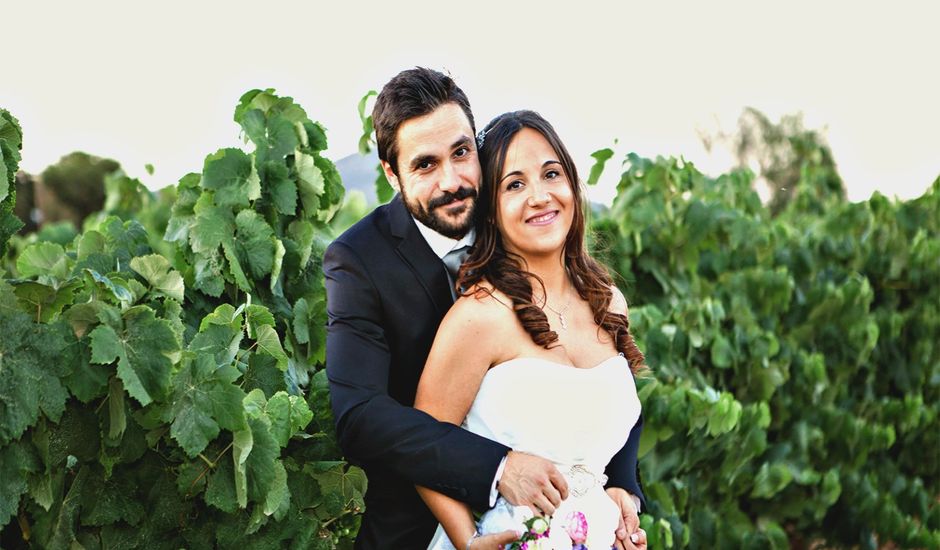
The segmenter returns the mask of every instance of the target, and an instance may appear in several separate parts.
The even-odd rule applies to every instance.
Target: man
[[[466,96],[449,77],[432,70],[419,68],[402,72],[385,85],[377,99],[373,115],[379,159],[390,183],[400,192],[389,204],[379,207],[330,244],[323,259],[329,317],[326,361],[339,442],[348,459],[363,466],[369,478],[365,513],[355,547],[362,549],[424,549],[438,524],[414,490],[415,484],[429,487],[482,510],[493,506],[497,491],[513,504],[526,505],[550,514],[567,494],[567,481],[549,461],[512,450],[412,408],[418,381],[437,329],[453,300],[453,280],[444,264],[459,265],[459,252],[472,243],[473,212],[482,174],[476,152],[474,120]],[[633,436],[608,469],[613,484],[640,496],[634,465],[638,440]],[[623,490],[620,504],[629,517],[635,518],[634,502]],[[493,546],[514,540],[511,532],[480,540]]]

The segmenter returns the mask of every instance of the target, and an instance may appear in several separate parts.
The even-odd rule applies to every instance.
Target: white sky
[[[713,176],[729,167],[728,153],[706,155],[696,130],[732,129],[744,106],[753,106],[775,119],[802,110],[808,128],[824,128],[852,200],[866,199],[874,189],[904,198],[920,196],[940,172],[940,8],[936,2],[883,3],[799,1],[674,2],[580,1],[558,8],[548,1],[392,2],[203,2],[196,0],[148,3],[128,1],[66,2],[0,0],[3,53],[0,64],[0,105],[19,118],[25,133],[22,168],[35,173],[73,149],[114,158],[153,189],[172,184],[188,171],[200,171],[205,155],[239,143],[232,113],[240,95],[249,89],[271,87],[294,98],[327,127],[334,161],[355,151],[361,127],[355,107],[360,97],[404,68],[421,65],[449,71],[469,96],[480,127],[502,111],[532,107],[554,123],[587,177],[591,152],[619,141],[600,188],[591,190],[593,200],[608,201],[619,173],[616,161],[632,150],[644,155],[682,155]],[[144,172],[146,162],[157,168],[153,177]]]

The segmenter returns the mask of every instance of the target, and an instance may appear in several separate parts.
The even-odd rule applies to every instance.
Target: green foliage
[[[0,523],[3,543],[40,547],[244,547],[348,548],[357,529],[367,483],[364,472],[343,462],[335,438],[324,369],[326,308],[320,261],[326,242],[367,211],[361,195],[343,205],[344,189],[325,151],[326,132],[290,99],[257,89],[242,96],[234,115],[252,149],[223,149],[207,156],[201,173],[186,174],[175,187],[154,194],[122,172],[106,177],[104,210],[85,219],[81,233],[68,224],[48,225],[36,234],[13,238],[2,267],[10,278],[0,282]],[[597,255],[616,270],[631,304],[631,327],[652,368],[637,381],[646,419],[640,462],[649,508],[641,518],[651,548],[936,547],[940,544],[940,438],[936,429],[940,415],[940,177],[923,197],[901,204],[877,195],[862,203],[846,203],[831,160],[810,134],[797,151],[798,179],[784,200],[763,206],[747,170],[709,179],[685,161],[627,156],[613,207],[593,219]],[[21,133],[13,118],[1,112],[0,147],[8,177],[16,168]],[[613,153],[596,151],[590,180],[597,180]],[[9,191],[0,204],[13,207]]]
[[[769,209],[775,215],[785,209],[798,190],[803,195],[814,194],[815,198],[810,203],[818,205],[827,204],[831,199],[841,203],[846,197],[844,185],[836,169],[835,161],[823,135],[816,131],[804,128],[801,114],[784,116],[776,124],[764,114],[754,108],[746,108],[739,119],[737,131],[730,135],[721,133],[714,137],[708,136],[704,138],[706,148],[711,148],[714,141],[726,143],[736,157],[740,168],[756,165],[771,194]]]
[[[21,157],[19,152],[22,148],[22,131],[16,118],[4,109],[0,109],[0,258],[6,253],[7,243],[11,236],[17,232],[23,224],[13,213],[16,196],[16,187],[15,178]]]
[[[373,134],[374,130],[374,123],[371,114],[366,116],[366,107],[370,98],[377,96],[376,90],[369,90],[360,100],[358,106],[358,111],[361,122],[363,131],[359,141],[359,152],[362,156],[368,154],[376,144]],[[395,192],[389,182],[380,163],[376,167],[375,191],[379,204],[387,203],[394,196]]]
[[[653,548],[785,548],[823,542],[826,546],[871,548],[888,542],[913,549],[940,545],[940,468],[936,425],[940,414],[940,345],[940,306],[940,178],[923,197],[901,204],[877,195],[862,203],[846,203],[841,193],[819,192],[830,188],[832,172],[805,170],[788,200],[775,212],[760,203],[746,170],[708,179],[690,164],[673,159],[650,160],[628,154],[613,208],[594,222],[601,255],[623,278],[624,294],[631,299],[631,326],[652,370],[639,384],[646,421],[641,447],[641,471],[651,509],[642,519]]]
[[[607,162],[613,157],[614,151],[608,147],[594,152],[590,156],[595,160],[595,164],[592,167],[586,182],[589,185],[596,185],[599,180]]]
[[[76,227],[80,227],[85,219],[93,213],[102,209],[112,211],[116,205],[105,205],[106,196],[110,195],[113,201],[113,186],[122,183],[119,178],[113,178],[112,174],[121,175],[120,164],[112,159],[102,158],[79,151],[61,157],[58,162],[43,170],[36,184],[36,194],[44,197],[38,203],[42,206],[41,216],[42,222],[71,221]],[[119,215],[126,216],[132,209],[125,209],[123,213],[113,212]]]
[[[96,547],[276,547],[289,542],[296,547],[348,546],[364,505],[365,478],[362,471],[343,462],[334,438],[323,374],[325,301],[320,264],[324,244],[333,237],[329,223],[339,209],[344,191],[334,165],[320,153],[326,148],[325,131],[288,98],[257,89],[242,96],[235,116],[253,150],[223,149],[206,157],[203,173],[184,176],[175,190],[151,193],[136,180],[118,172],[107,176],[105,210],[86,219],[81,233],[52,230],[16,239],[16,256],[6,264],[13,278],[0,283],[0,477],[3,494],[0,515],[4,543],[19,538],[41,548]]]

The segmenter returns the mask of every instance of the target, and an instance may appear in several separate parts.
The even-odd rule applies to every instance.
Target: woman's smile
[[[497,221],[506,249],[515,253],[531,256],[561,254],[573,220],[573,214],[576,207],[572,185],[559,160],[560,156],[542,134],[532,128],[523,128],[511,140],[506,153],[498,190]]]
[[[552,210],[552,211],[541,213],[533,216],[527,219],[525,223],[538,226],[545,225],[549,225],[557,219],[559,212],[558,210]]]

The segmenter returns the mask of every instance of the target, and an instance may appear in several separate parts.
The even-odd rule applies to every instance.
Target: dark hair
[[[455,103],[461,108],[467,117],[474,134],[476,133],[473,117],[467,97],[450,77],[432,69],[417,67],[399,73],[386,84],[377,97],[372,115],[376,136],[378,158],[389,163],[394,173],[398,175],[397,158],[397,132],[402,123],[410,119],[426,115],[445,103]]]
[[[644,363],[644,357],[630,334],[628,316],[608,312],[612,297],[612,280],[607,270],[589,255],[585,247],[585,205],[573,159],[549,122],[534,111],[523,110],[503,114],[492,120],[484,129],[479,154],[483,174],[476,220],[476,244],[460,270],[458,287],[470,290],[484,279],[510,298],[519,321],[536,344],[548,348],[558,341],[557,333],[551,330],[546,314],[533,300],[532,277],[544,288],[544,284],[538,276],[527,271],[523,258],[506,250],[495,221],[498,204],[498,183],[504,168],[506,152],[514,136],[525,127],[540,132],[557,154],[571,186],[576,205],[571,226],[565,241],[564,264],[573,284],[581,298],[589,302],[595,323],[610,334],[618,351],[624,353],[634,373]]]

